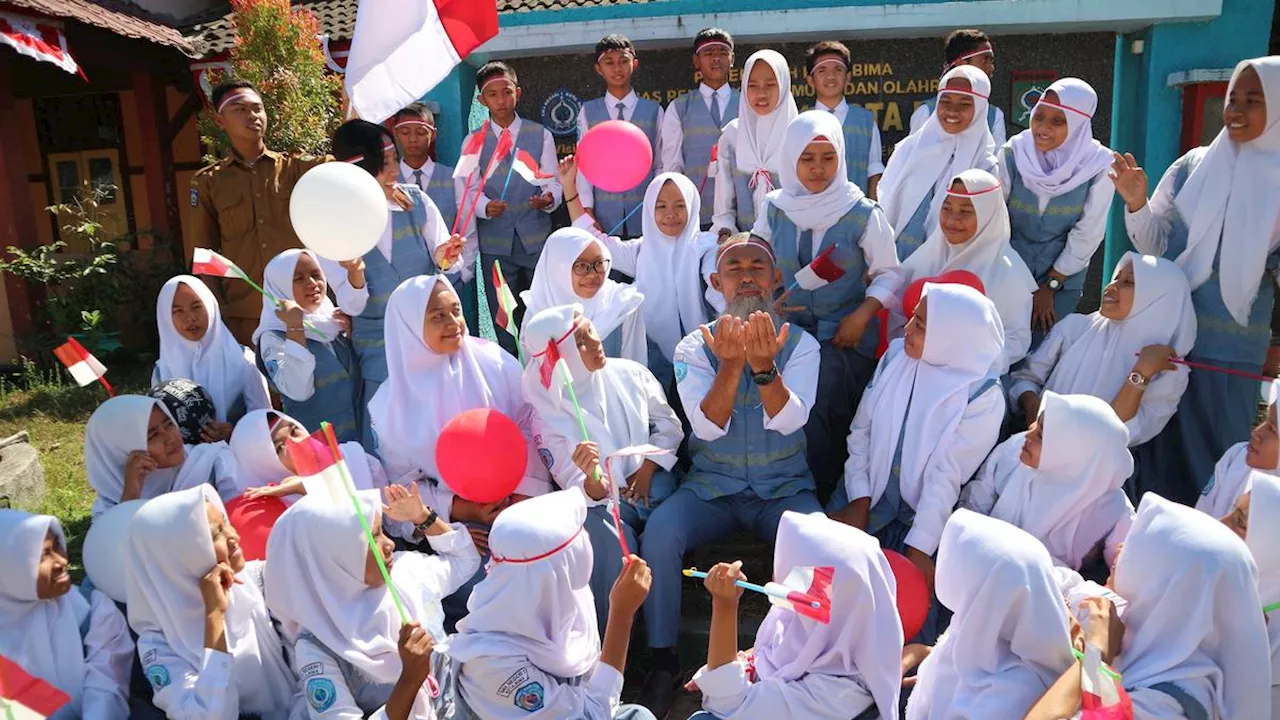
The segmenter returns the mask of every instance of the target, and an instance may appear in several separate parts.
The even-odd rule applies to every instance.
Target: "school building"
[[[1136,155],[1154,178],[1185,149],[1209,141],[1218,130],[1226,81],[1236,60],[1277,51],[1276,0],[565,0],[498,0],[501,33],[456,69],[426,98],[439,109],[439,158],[453,163],[464,134],[483,120],[483,110],[474,101],[474,70],[489,59],[507,60],[518,70],[523,90],[520,112],[553,130],[562,154],[572,151],[577,117],[583,102],[604,92],[592,68],[594,43],[608,32],[628,35],[641,49],[636,91],[664,104],[698,82],[690,63],[690,40],[701,27],[720,26],[736,36],[738,67],[758,47],[774,47],[791,61],[793,90],[802,108],[813,103],[801,70],[804,47],[818,39],[839,39],[850,45],[854,60],[847,96],[875,113],[888,151],[904,136],[912,109],[935,92],[941,69],[941,38],[956,27],[981,27],[993,36],[997,62],[992,101],[1004,109],[1011,134],[1021,129],[1040,89],[1059,76],[1079,76],[1094,85],[1103,101],[1093,122],[1099,140]],[[111,213],[112,230],[137,236],[132,246],[144,252],[158,242],[180,249],[188,204],[180,201],[202,155],[195,118],[209,90],[207,70],[224,64],[234,39],[226,0],[0,0],[0,97],[0,246],[31,246],[54,239],[60,223],[43,209],[70,196],[83,181],[108,182],[120,189]],[[13,360],[21,339],[33,333],[30,308],[42,300],[41,291],[6,277],[0,299],[0,363]],[[343,72],[359,0],[301,1],[319,20],[326,57],[333,72]],[[74,60],[83,76],[47,58],[40,62],[5,39],[15,27]],[[1126,247],[1118,214],[1105,253],[1096,262],[1113,261]],[[150,306],[123,309],[139,318],[151,318]]]

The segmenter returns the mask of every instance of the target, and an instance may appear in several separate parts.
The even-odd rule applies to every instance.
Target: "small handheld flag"
[[[5,711],[5,718],[15,720],[35,720],[50,717],[69,702],[71,696],[47,682],[31,675],[15,662],[4,656],[0,656],[0,705]]]
[[[495,259],[492,270],[492,283],[497,296],[496,300],[498,308],[494,318],[494,324],[503,329],[515,339],[521,364],[526,364],[523,347],[520,342],[518,329],[514,320],[514,314],[517,306],[515,298],[501,271],[500,261]]]
[[[282,301],[252,279],[232,261],[213,251],[205,248],[195,248],[193,253],[192,274],[228,278],[235,278],[245,281],[255,290],[265,297],[274,305],[279,307]],[[317,331],[316,327],[308,321],[303,320],[303,324],[308,330]]]
[[[708,181],[714,174],[717,166],[718,154],[718,143],[712,145],[710,152],[709,161],[706,173],[699,187],[699,195],[703,192]]]
[[[649,444],[623,448],[611,454],[605,458],[605,474],[608,480],[611,496],[610,508],[614,520],[615,528],[623,554],[624,559],[629,557],[630,553],[625,538],[620,517],[620,506],[621,500],[618,482],[614,478],[611,466],[611,461],[616,458],[669,454],[670,451]]]
[[[810,291],[818,289],[838,280],[845,275],[845,270],[832,260],[832,255],[835,249],[834,245],[820,253],[807,265],[795,273],[794,280],[788,290],[794,290],[798,288]]]
[[[486,120],[480,129],[468,136],[463,145],[458,162],[455,166],[452,178],[469,177],[468,188],[469,190],[470,176],[478,169],[480,156],[490,121]]]
[[[114,390],[105,378],[106,368],[74,338],[68,338],[68,341],[54,350],[55,355],[69,371],[72,377],[80,387],[84,387],[96,380],[104,386],[110,396],[115,397]]]
[[[1110,668],[1101,660],[1101,650],[1092,645],[1086,644],[1086,651],[1081,653],[1073,648],[1072,653],[1081,661],[1081,720],[1134,720],[1134,713],[1131,700],[1121,684],[1121,676]]]
[[[829,624],[831,611],[830,589],[834,574],[834,567],[795,568],[784,583],[770,582],[763,586],[745,581],[736,581],[735,585],[744,589],[766,595],[772,604],[789,609],[824,624]],[[682,570],[684,576],[705,579],[708,574],[693,568]],[[794,591],[792,583],[805,583],[806,591]]]
[[[466,228],[475,215],[483,190],[484,184],[490,179],[501,159],[509,154],[512,150],[514,142],[509,129],[504,129],[499,138],[492,156],[484,172],[477,183],[469,211],[464,213],[460,212],[456,217],[452,233],[459,234],[459,228]],[[460,206],[461,209],[466,204],[468,189],[473,178],[469,177]],[[487,122],[480,135],[482,143],[484,137],[482,133],[488,126]]]

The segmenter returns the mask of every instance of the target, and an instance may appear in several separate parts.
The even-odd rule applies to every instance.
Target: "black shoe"
[[[662,720],[666,715],[675,701],[676,696],[678,675],[668,670],[660,669],[655,669],[649,673],[640,702],[653,713],[658,720]]]

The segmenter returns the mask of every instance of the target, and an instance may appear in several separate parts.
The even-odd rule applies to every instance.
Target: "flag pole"
[[[504,183],[502,192],[500,197],[500,201],[505,201],[515,165],[515,158],[513,153],[511,161]]]
[[[110,383],[106,380],[105,376],[99,376],[98,380],[108,393],[110,397],[115,397],[116,395]]]
[[[644,202],[641,202],[623,217],[623,219],[616,224],[607,234],[611,236],[615,236],[619,229],[623,228],[628,220],[643,207]]]
[[[790,602],[797,602],[787,593],[760,585],[737,579],[734,584],[738,587],[762,594],[777,599]],[[683,575],[693,578],[704,579],[709,575],[705,572],[699,571],[694,568],[681,570]],[[822,609],[821,602],[814,600],[804,601],[814,609]]]
[[[567,364],[563,364],[563,386],[567,391],[575,412],[576,419],[584,442],[591,442],[585,421],[574,387],[571,374],[569,373]],[[625,559],[630,557],[630,551],[621,528],[620,515],[616,503],[620,501],[616,500],[613,511],[619,541],[623,554],[625,565]],[[598,463],[593,473],[595,480],[600,483],[601,479]],[[614,488],[612,475],[608,479],[611,486],[611,493]],[[564,363],[563,359],[557,361],[557,365]]]

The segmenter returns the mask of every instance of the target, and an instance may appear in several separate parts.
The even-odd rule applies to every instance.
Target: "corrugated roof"
[[[74,21],[106,30],[121,36],[148,41],[175,48],[188,55],[196,58],[197,52],[193,44],[178,30],[172,26],[174,19],[153,15],[131,3],[114,0],[2,0],[6,4],[18,8],[30,10],[46,16]]]

